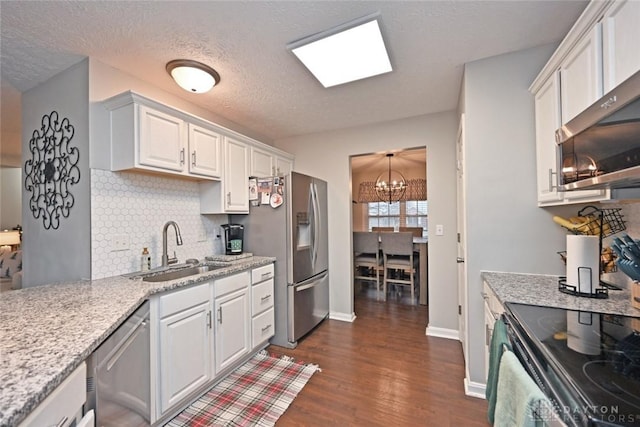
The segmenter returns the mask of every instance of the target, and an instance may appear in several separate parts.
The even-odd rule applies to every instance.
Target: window
[[[428,203],[426,200],[395,202],[390,204],[387,202],[368,202],[368,230],[371,231],[373,227],[388,227],[392,226],[397,231],[400,226],[413,227],[423,227],[423,236],[427,234]]]

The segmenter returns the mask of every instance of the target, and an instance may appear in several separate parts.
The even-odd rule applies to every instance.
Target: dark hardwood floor
[[[274,346],[267,349],[274,354],[287,354],[299,360],[320,364],[322,371],[314,375],[278,421],[277,427],[298,426],[489,426],[486,416],[487,404],[485,400],[465,396],[463,387],[464,365],[461,344],[457,341],[425,336],[428,317],[427,306],[405,305],[401,299],[390,298],[386,303],[370,297],[366,290],[357,294],[355,302],[356,321],[352,323],[326,320],[292,350]]]

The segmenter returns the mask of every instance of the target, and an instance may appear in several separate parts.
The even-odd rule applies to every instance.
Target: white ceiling
[[[464,63],[499,54],[560,41],[586,5],[586,1],[224,1],[1,1],[0,5],[1,48],[0,53],[2,79],[22,93],[88,56],[125,71],[205,108],[263,136],[267,142],[286,137],[456,109]],[[390,73],[325,90],[285,47],[288,43],[376,11],[381,12],[380,24],[394,70]],[[210,65],[220,73],[222,82],[210,92],[202,95],[186,93],[172,81],[164,68],[167,61],[179,58],[194,59]],[[3,113],[8,108],[2,91]]]

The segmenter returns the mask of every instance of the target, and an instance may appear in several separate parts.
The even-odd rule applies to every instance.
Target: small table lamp
[[[20,243],[20,231],[13,231],[5,230],[0,233],[0,250],[16,250]]]

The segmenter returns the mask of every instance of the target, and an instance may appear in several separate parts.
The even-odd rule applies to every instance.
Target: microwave
[[[556,131],[556,139],[558,150],[559,189],[564,191],[605,188],[615,189],[622,188],[640,188],[640,71],[633,75],[573,119]]]

